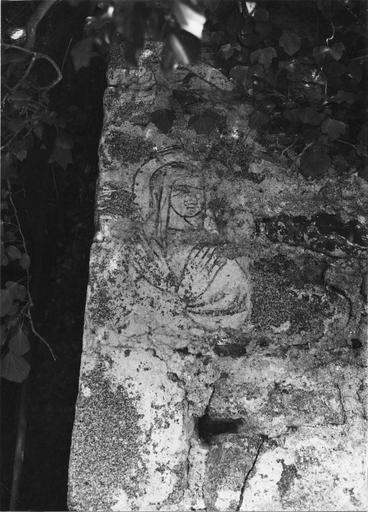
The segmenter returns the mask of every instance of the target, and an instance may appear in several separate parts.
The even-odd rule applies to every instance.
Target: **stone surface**
[[[164,76],[159,69],[157,44],[143,50],[137,69],[126,69],[119,46],[113,49],[105,98],[105,119],[100,148],[100,172],[96,209],[97,231],[91,254],[80,384],[70,461],[69,508],[74,511],[187,510],[227,511],[310,510],[365,510],[368,506],[366,471],[366,316],[364,311],[367,236],[368,184],[356,175],[340,176],[332,168],[323,179],[308,180],[287,166],[281,155],[270,154],[258,141],[256,132],[247,125],[253,107],[238,99],[234,84],[208,62]]]

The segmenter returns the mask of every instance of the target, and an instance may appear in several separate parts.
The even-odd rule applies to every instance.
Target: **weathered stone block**
[[[366,372],[366,316],[364,311],[367,233],[368,187],[358,176],[310,180],[284,166],[284,162],[261,145],[248,121],[253,108],[234,94],[234,84],[209,62],[163,77],[158,65],[156,48],[151,44],[143,51],[137,69],[127,70],[116,47],[113,52],[105,98],[105,122],[100,144],[100,172],[96,208],[97,232],[91,251],[89,288],[86,308],[83,355],[70,464],[69,508],[76,511],[182,510],[225,511],[362,510],[368,506],[365,490]]]

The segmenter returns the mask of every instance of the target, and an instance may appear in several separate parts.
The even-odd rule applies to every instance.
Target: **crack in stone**
[[[364,399],[362,395],[364,389],[364,385],[365,383],[363,379],[360,380],[360,385],[359,387],[356,391],[357,398],[362,407],[362,417],[365,421],[366,420],[368,419],[366,409],[366,404]]]
[[[342,411],[342,422],[337,424],[341,425],[345,425],[347,421],[347,418],[343,396],[341,388],[338,383],[337,385],[336,383],[336,389],[337,387],[339,401]]]
[[[255,467],[262,449],[265,442],[265,438],[263,436],[259,445],[252,465],[248,472],[246,474],[240,491],[240,495],[238,504],[236,508],[236,512],[239,512],[243,503],[244,495],[246,486],[250,476],[253,471]]]

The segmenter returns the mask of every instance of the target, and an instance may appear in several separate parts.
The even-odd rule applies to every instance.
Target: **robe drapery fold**
[[[229,328],[234,329],[240,329],[250,315],[250,283],[246,274],[236,260],[229,260],[222,256],[216,247],[203,246],[199,249],[192,247],[181,248],[179,256],[182,261],[182,269],[179,276],[173,276],[169,261],[162,254],[158,256],[158,245],[149,253],[149,243],[143,247],[132,247],[131,257],[132,267],[132,278],[137,284],[136,292],[142,296],[151,297],[150,304],[155,304],[159,320],[165,310],[190,320],[197,326],[210,331]],[[174,303],[175,307],[174,313],[171,309]]]

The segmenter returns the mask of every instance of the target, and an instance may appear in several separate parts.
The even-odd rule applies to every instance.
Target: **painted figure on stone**
[[[139,202],[144,220],[142,232],[132,250],[132,264],[137,278],[146,283],[146,292],[155,298],[159,293],[195,325],[207,331],[218,331],[222,329],[240,329],[250,315],[250,282],[246,273],[236,260],[229,259],[222,253],[217,229],[212,212],[208,209],[206,187],[202,170],[191,163],[181,162],[171,162],[161,166],[153,172],[149,178],[137,173],[134,185],[134,191]]]

